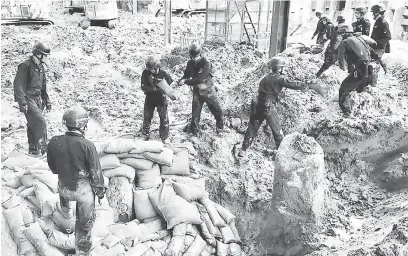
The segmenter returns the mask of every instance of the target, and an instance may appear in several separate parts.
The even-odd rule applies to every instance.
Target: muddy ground
[[[330,87],[330,95],[325,99],[310,91],[303,93],[285,90],[278,104],[278,110],[284,133],[300,132],[315,138],[325,151],[325,162],[329,187],[323,219],[318,232],[314,234],[310,249],[302,254],[314,251],[311,255],[408,255],[408,185],[407,155],[402,155],[393,161],[390,167],[373,173],[373,164],[366,159],[408,142],[408,82],[407,78],[408,64],[404,56],[408,56],[408,44],[396,41],[392,41],[392,54],[385,55],[391,69],[387,75],[381,71],[379,86],[352,97],[355,119],[342,119],[337,102],[331,102],[330,98],[346,74],[337,67],[333,67],[324,74],[320,81]],[[2,72],[1,76],[2,132],[2,159],[15,148],[27,149],[25,121],[13,102],[12,84],[18,63],[24,60],[29,54],[33,40],[40,40],[50,45],[53,51],[47,61],[49,82],[48,89],[54,109],[46,114],[49,137],[59,134],[64,131],[61,121],[63,110],[77,102],[91,111],[96,124],[90,127],[93,140],[129,133],[140,134],[144,97],[140,87],[140,77],[146,56],[150,54],[161,54],[164,66],[172,75],[174,80],[180,78],[188,57],[185,49],[178,47],[163,47],[163,18],[145,14],[134,16],[128,13],[120,13],[119,26],[114,30],[98,27],[83,30],[76,25],[82,18],[79,14],[69,15],[61,8],[53,7],[51,15],[56,25],[47,27],[2,27]],[[214,200],[229,208],[239,219],[238,227],[250,255],[279,255],[278,250],[267,240],[271,231],[266,222],[272,196],[274,161],[274,143],[268,129],[260,129],[259,135],[246,158],[240,161],[234,156],[234,146],[239,148],[249,117],[250,99],[255,95],[259,79],[265,74],[264,65],[268,57],[246,46],[220,46],[211,44],[204,47],[205,54],[214,64],[214,79],[230,129],[229,134],[217,135],[214,130],[215,122],[205,106],[203,111],[201,124],[202,132],[200,137],[194,138],[178,129],[171,131],[171,142],[191,140],[199,151],[201,172],[207,179],[207,185]],[[312,77],[322,63],[322,55],[300,55],[294,50],[288,50],[284,54],[289,60],[289,67],[286,72],[293,78],[304,80]],[[190,119],[191,91],[186,85],[178,88],[182,94],[180,101],[169,101],[170,124],[176,124]],[[184,28],[203,30],[204,16],[195,16],[189,19],[173,17],[173,27],[175,38]],[[2,255],[16,255],[16,250],[2,216]],[[311,30],[300,30],[304,33],[295,37],[311,38]],[[156,115],[151,129],[158,129],[158,119]],[[9,189],[2,186],[2,196]],[[158,137],[157,131],[152,135]]]

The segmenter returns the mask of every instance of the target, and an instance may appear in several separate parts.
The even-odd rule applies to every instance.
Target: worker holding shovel
[[[273,57],[267,64],[272,72],[263,78],[260,83],[259,87],[257,100],[252,102],[251,110],[253,109],[248,126],[240,152],[238,154],[239,157],[244,157],[246,154],[246,150],[249,148],[257,134],[259,128],[264,120],[266,120],[271,128],[274,139],[275,140],[276,148],[278,148],[284,136],[283,132],[279,123],[278,116],[275,105],[283,88],[287,88],[295,90],[300,90],[305,91],[308,87],[316,89],[317,83],[313,81],[309,86],[302,82],[289,81],[283,74],[283,68],[285,65],[284,59],[280,57]]]
[[[92,246],[91,233],[95,220],[95,195],[100,200],[104,197],[105,193],[104,181],[97,151],[95,145],[84,137],[87,126],[89,120],[89,116],[86,110],[78,106],[70,109],[65,112],[63,116],[63,124],[67,127],[68,131],[63,135],[53,137],[49,143],[47,153],[47,160],[49,168],[53,173],[58,175],[58,191],[60,199],[61,214],[68,219],[73,217],[73,206],[72,202],[76,200],[76,206],[75,243],[76,255],[88,255]]]
[[[43,115],[44,108],[51,111],[51,104],[46,87],[46,76],[44,66],[45,57],[50,54],[50,48],[41,43],[35,43],[32,52],[32,56],[20,64],[14,81],[14,97],[19,106],[20,112],[24,113],[27,120],[27,134],[29,147],[28,154],[39,157],[45,153],[47,141],[47,133],[46,122]]]

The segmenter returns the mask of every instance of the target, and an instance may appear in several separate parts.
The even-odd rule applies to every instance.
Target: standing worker
[[[284,59],[280,57],[273,57],[267,64],[272,71],[272,72],[264,77],[261,81],[259,86],[257,102],[253,101],[251,107],[252,111],[248,126],[241,149],[238,154],[239,157],[244,157],[246,154],[246,150],[249,148],[257,134],[259,128],[264,120],[266,120],[271,128],[274,139],[275,140],[276,148],[278,148],[284,136],[278,118],[275,105],[278,100],[279,95],[284,87],[296,90],[306,90],[307,86],[305,83],[290,81],[283,74],[283,68],[285,65]]]
[[[201,111],[204,103],[206,103],[209,109],[216,121],[216,129],[217,133],[225,131],[224,126],[222,109],[215,92],[212,80],[212,65],[206,58],[202,56],[202,50],[200,45],[194,42],[189,48],[190,59],[188,62],[182,78],[179,83],[180,85],[185,84],[193,86],[192,116],[190,131],[195,137],[198,134]]]
[[[322,45],[320,44],[324,44],[325,40],[323,37],[324,37],[325,30],[325,26],[324,21],[323,23],[325,17],[322,17],[322,12],[318,11],[316,11],[315,15],[319,20],[317,24],[316,29],[312,37],[313,40],[316,35],[317,35],[317,38],[316,43]],[[327,17],[326,18],[327,20]]]
[[[325,37],[329,39],[330,41],[329,45],[326,48],[324,55],[324,62],[322,66],[316,74],[317,77],[320,77],[324,71],[326,71],[329,67],[335,63],[336,59],[333,52],[335,47],[336,47],[340,40],[336,32],[337,28],[337,25],[336,27],[332,24],[328,18],[324,17],[324,18],[328,19],[324,23],[326,27],[325,34],[326,32]],[[342,16],[338,16],[337,21],[339,21],[339,17],[341,17]]]
[[[46,76],[44,66],[44,60],[46,56],[50,54],[50,48],[41,43],[35,43],[32,50],[32,56],[18,65],[18,70],[14,82],[14,94],[15,102],[18,102],[20,112],[24,113],[27,120],[27,133],[29,148],[28,153],[35,156],[40,156],[44,154],[46,150],[47,136],[47,132],[46,123],[43,114],[44,106],[47,110],[51,110],[51,105],[46,87]]]
[[[353,31],[354,31],[356,35],[364,35],[369,36],[370,32],[371,25],[369,20],[363,16],[366,14],[366,8],[362,7],[357,7],[355,10],[354,15],[356,19],[356,21],[352,23]]]
[[[372,57],[375,61],[378,57],[372,48],[360,37],[353,36],[353,29],[347,25],[343,25],[338,28],[338,32],[343,38],[339,46],[336,50],[338,54],[340,66],[345,71],[345,63],[347,63],[349,75],[344,79],[340,86],[339,93],[339,105],[345,117],[351,117],[350,93],[354,91],[361,93],[366,86],[370,84],[372,77],[369,67],[369,63]]]
[[[145,63],[146,67],[142,73],[141,82],[141,87],[146,96],[144,106],[144,119],[143,123],[142,132],[145,140],[150,140],[150,128],[155,108],[156,108],[159,115],[160,121],[159,134],[162,141],[166,144],[168,143],[169,125],[167,97],[161,89],[156,85],[164,78],[169,86],[173,81],[169,74],[161,69],[161,64],[159,59],[149,55]]]
[[[54,174],[58,174],[58,191],[60,199],[61,212],[65,218],[69,218],[73,217],[73,210],[71,201],[76,201],[76,212],[75,239],[76,255],[88,255],[92,245],[91,234],[95,219],[95,194],[100,201],[104,196],[105,192],[104,181],[99,160],[99,157],[94,144],[85,138],[85,132],[89,118],[88,113],[82,108],[78,106],[70,109],[65,112],[63,116],[63,123],[68,129],[65,135],[55,136],[51,139],[48,146],[47,155],[48,166]]]
[[[390,53],[390,45],[389,41],[391,40],[391,34],[388,22],[384,19],[385,8],[384,4],[379,4],[372,6],[371,11],[373,13],[373,17],[375,21],[371,37],[375,40],[377,45],[373,47],[379,57],[377,62],[381,65],[385,73],[387,73],[387,66],[382,59],[383,53]],[[374,83],[376,85],[378,72],[380,68],[379,68],[377,64],[377,71],[374,79]]]

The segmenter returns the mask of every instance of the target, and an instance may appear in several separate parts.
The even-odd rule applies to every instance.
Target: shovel
[[[328,93],[329,89],[328,87],[324,85],[319,82],[315,81],[312,81],[308,86],[315,91],[320,95],[323,97],[326,97]]]

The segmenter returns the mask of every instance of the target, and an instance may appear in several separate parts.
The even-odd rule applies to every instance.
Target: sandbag
[[[26,169],[29,171],[26,173],[31,173],[31,170],[41,170],[51,172],[47,162],[45,161],[40,161],[36,162],[36,163],[26,167]]]
[[[162,174],[171,175],[176,175],[189,176],[190,174],[189,162],[188,151],[183,151],[176,154],[173,157],[173,162],[172,166],[170,166],[162,165],[161,172]]]
[[[112,177],[109,182],[108,190],[107,188],[106,192],[106,196],[108,200],[110,206],[112,207],[113,211],[114,222],[118,222],[120,221],[119,217],[122,213],[123,216],[127,215],[127,221],[134,219],[133,206],[133,184],[129,182],[128,178],[124,177]]]
[[[66,234],[59,231],[55,229],[53,229],[48,236],[47,241],[49,244],[58,248],[67,250],[74,249],[75,249],[75,233],[70,234]]]
[[[28,195],[30,196],[26,196],[25,199],[32,204],[37,208],[40,210],[41,206],[40,207],[40,203],[36,196]]]
[[[161,253],[156,250],[155,249],[150,247],[142,256],[161,256]]]
[[[218,256],[226,256],[228,255],[229,247],[228,245],[223,243],[219,241],[217,241],[216,254]]]
[[[235,220],[233,221],[229,224],[229,225],[234,236],[236,242],[241,242],[241,239],[237,229],[236,226]]]
[[[201,220],[204,222],[198,225],[198,229],[201,235],[205,240],[207,243],[213,246],[216,246],[216,242],[215,238],[210,232],[206,224],[203,216],[201,214]]]
[[[189,141],[187,141],[185,142],[173,145],[173,150],[178,153],[179,152],[183,150],[183,149],[187,149],[189,153],[190,154],[194,156],[198,155],[197,154],[197,152],[195,148],[194,147],[193,143]]]
[[[169,85],[165,79],[161,79],[157,84],[157,88],[158,87],[163,91],[165,95],[169,96],[172,100],[176,100],[179,96],[178,92],[177,94],[175,90]]]
[[[7,158],[2,164],[3,167],[6,167],[10,169],[17,167],[23,168],[34,164],[40,161],[39,159],[30,156],[15,149],[9,154]]]
[[[111,248],[121,241],[119,238],[111,234],[107,235],[102,241],[102,245],[106,246],[108,249]]]
[[[198,234],[198,230],[195,226],[190,223],[187,223],[186,234],[186,235],[190,235],[194,237]]]
[[[93,141],[94,144],[97,152],[99,156],[100,155],[101,155],[105,153],[105,149],[106,147],[109,143],[109,141]]]
[[[365,42],[371,46],[373,46],[377,45],[377,42],[375,40],[368,36],[364,35],[361,35],[357,37],[361,37]]]
[[[35,221],[38,222],[38,223],[43,231],[47,237],[54,231],[52,230],[57,230],[57,226],[56,225],[53,221],[51,217],[48,217],[44,218],[35,218]]]
[[[131,139],[127,139],[119,138],[120,139],[116,139],[109,141],[104,150],[105,153],[111,154],[115,154],[126,153],[130,151],[135,148],[135,141]]]
[[[2,203],[2,207],[6,209],[14,208],[15,207],[19,205],[20,205],[21,201],[20,203],[20,197],[16,195],[12,194],[11,194],[9,198],[3,202]]]
[[[140,223],[136,220],[131,221],[125,224],[114,224],[109,226],[108,228],[110,233],[116,236],[122,240],[130,237],[133,238],[140,238],[148,236],[153,234],[161,230],[165,229],[163,223],[161,219],[157,219],[157,220],[146,223]]]
[[[158,189],[153,189],[149,191],[149,198],[151,202],[153,207],[157,213],[163,217],[158,207],[160,205],[165,205],[171,202],[171,201],[176,194],[172,186],[172,182],[168,180],[165,180],[160,186]]]
[[[75,228],[76,217],[74,216],[68,219],[66,219],[62,213],[61,214],[60,210],[56,210],[58,211],[54,211],[52,215],[52,218],[54,222],[59,228],[61,230],[65,233],[67,233],[69,234],[74,232]]]
[[[229,244],[229,246],[228,255],[235,256],[241,256],[242,252],[240,245],[239,245],[236,243],[233,243]]]
[[[208,245],[207,244],[204,250],[201,255],[215,255],[216,253],[216,246]]]
[[[5,181],[4,185],[5,184],[8,187],[15,189],[19,188],[19,187],[23,186],[22,181],[21,183],[21,178],[15,175],[8,175],[7,180],[3,178]]]
[[[35,191],[34,187],[29,187],[25,189],[19,193],[18,194],[20,197],[25,198],[28,196],[30,196],[35,195]]]
[[[195,236],[187,235],[186,234],[184,241],[184,245],[182,250],[184,253],[193,242],[195,238]]]
[[[235,239],[234,235],[229,225],[224,227],[220,227],[220,229],[224,243],[230,244],[228,243],[238,242]]]
[[[102,171],[103,170],[116,168],[120,166],[120,162],[118,158],[115,154],[107,154],[105,155],[104,155],[99,158],[101,166]]]
[[[129,182],[133,183],[135,176],[135,170],[134,168],[130,166],[125,164],[121,164],[120,167],[114,168],[115,169],[110,169],[103,171],[103,175],[109,178],[116,177],[124,177],[128,178]]]
[[[200,235],[196,235],[194,240],[187,250],[183,255],[184,256],[195,256],[200,255],[203,250],[205,249],[206,243],[202,238]]]
[[[199,201],[202,205],[204,205],[215,227],[225,227],[226,225],[225,221],[222,219],[216,208],[214,204],[208,197],[206,197],[199,199]]]
[[[127,153],[123,153],[121,154],[117,154],[118,158],[121,159],[129,158],[142,159],[147,159],[141,154],[135,154]]]
[[[199,210],[200,213],[203,220],[207,226],[208,229],[211,234],[216,238],[222,238],[222,236],[220,232],[214,225],[205,207],[205,206],[202,205],[197,203],[196,205]]]
[[[131,152],[128,153],[135,154],[140,154],[146,152],[158,153],[162,152],[164,148],[164,144],[160,141],[154,140],[144,141],[139,140],[135,141],[135,148],[129,151]]]
[[[331,98],[330,99],[331,102],[338,102],[339,100],[339,90],[335,90],[335,91]]]
[[[151,169],[145,170],[136,170],[136,178],[137,176],[136,185],[138,187],[144,189],[156,188],[162,184],[162,180],[160,174],[160,169],[159,165],[155,164]]]
[[[35,222],[35,219],[33,214],[29,207],[22,206],[20,207],[23,220],[24,224],[26,227]]]
[[[11,192],[14,193],[12,194],[18,195],[23,191],[27,188],[26,187],[22,185],[22,186]]]
[[[134,246],[128,249],[130,250],[126,251],[125,256],[141,256],[147,251],[151,248],[150,247],[143,243],[139,243]]]
[[[182,223],[189,223],[198,225],[203,222],[200,217],[198,210],[194,205],[188,202],[184,199],[176,195],[174,195],[171,202],[167,204],[157,206],[165,219],[167,223],[167,229],[171,229],[176,225]]]
[[[104,197],[101,201],[101,206],[98,201],[95,205],[95,214],[96,216],[93,228],[92,229],[92,235],[91,235],[94,244],[101,239],[105,238],[109,233],[109,231],[108,226],[113,224],[114,223],[113,214],[113,210],[110,206],[108,201],[106,197]]]
[[[55,208],[53,206],[56,204],[50,204],[46,201],[52,202],[56,202],[59,198],[58,194],[54,194],[45,184],[35,179],[34,183],[34,187],[36,196],[40,204],[41,214],[42,217],[46,217],[52,215],[53,211],[54,212]]]
[[[158,216],[157,212],[156,212],[151,203],[148,194],[151,190],[139,190],[133,189],[134,210],[135,212],[136,219],[137,219],[142,222],[143,220],[151,218]]]
[[[191,184],[186,184],[175,182],[173,182],[173,187],[176,194],[188,201],[191,202],[208,196],[208,194],[206,191],[199,187],[195,186]]]
[[[178,256],[182,254],[182,251],[184,247],[184,240],[185,240],[187,224],[186,223],[182,223],[177,225],[173,228],[172,237],[168,246],[164,253],[165,256]]]
[[[41,256],[64,256],[64,255],[60,250],[55,247],[54,247],[47,243],[47,238],[46,236],[37,222],[35,222],[25,229],[23,231],[24,233],[37,250]]]
[[[22,185],[23,185],[27,188],[29,188],[33,186],[34,180],[34,176],[30,174],[26,174],[22,176],[20,180],[21,180]]]
[[[120,163],[128,165],[132,167],[137,170],[148,170],[152,168],[154,164],[152,161],[145,159],[129,158],[125,158],[120,160]]]
[[[170,175],[161,175],[162,179],[165,180],[170,180],[170,181],[178,183],[191,185],[196,187],[203,191],[206,191],[205,184],[205,180],[204,178],[196,179],[192,178],[192,175],[188,176]]]
[[[98,256],[100,255],[103,256],[115,256],[124,255],[126,253],[124,245],[120,243],[117,243],[116,245],[109,249],[103,254],[98,254]]]
[[[142,223],[147,223],[153,221],[154,221],[161,218],[159,215],[151,218],[148,218],[143,220]]]
[[[227,224],[230,224],[235,218],[235,216],[227,209],[219,204],[215,203],[214,204],[219,214]]]
[[[176,236],[182,236],[184,237],[186,235],[187,229],[188,224],[186,223],[180,223],[182,224],[175,225],[175,226],[172,231],[172,235],[173,237]]]
[[[168,236],[169,236],[170,233],[169,230],[161,230],[153,234],[143,237],[141,237],[138,239],[140,243],[143,243],[149,241],[154,241],[161,240]]]
[[[173,150],[169,148],[165,147],[164,147],[162,152],[158,153],[146,152],[142,153],[145,158],[150,160],[156,163],[169,166],[172,166],[173,162]]]
[[[46,185],[53,193],[58,193],[58,176],[57,174],[53,174],[51,171],[37,170],[31,170],[31,173],[33,176],[35,178]]]

